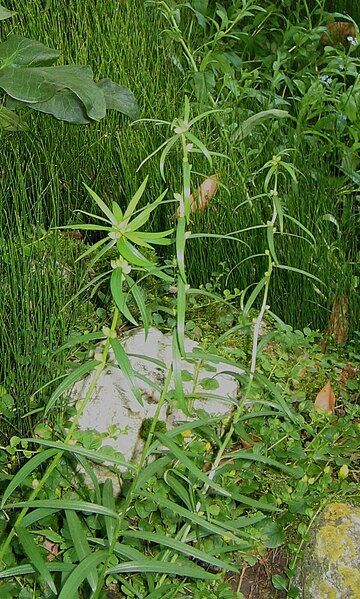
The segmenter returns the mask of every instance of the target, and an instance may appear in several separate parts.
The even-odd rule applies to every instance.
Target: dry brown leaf
[[[357,32],[353,24],[345,21],[335,21],[327,24],[326,27],[327,31],[321,37],[321,43],[324,45],[331,45],[333,46],[341,44],[345,44],[349,43],[347,38],[350,37],[356,39]]]
[[[216,173],[206,178],[203,182],[197,189],[195,193],[190,196],[190,212],[193,213],[199,210],[204,211],[210,201],[214,196],[218,188],[219,176],[220,174]],[[179,208],[177,211],[177,216],[179,216]]]
[[[45,549],[47,552],[47,557],[48,561],[51,561],[56,560],[55,559],[58,554],[60,550],[60,545],[49,540],[50,539],[45,539],[43,544]]]
[[[326,412],[334,414],[335,408],[335,395],[333,391],[329,379],[322,389],[318,393],[314,403],[314,407]]]

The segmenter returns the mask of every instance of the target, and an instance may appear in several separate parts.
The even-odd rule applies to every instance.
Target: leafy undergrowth
[[[204,476],[210,472],[229,425],[228,420],[210,419],[202,413],[194,425],[185,424],[175,431],[160,432],[151,449],[153,459],[142,472],[129,500],[133,476],[131,471],[123,474],[120,494],[116,497],[109,482],[100,485],[94,476],[90,486],[76,473],[75,457],[63,457],[38,495],[38,501],[58,500],[45,511],[32,510],[4,557],[5,567],[18,577],[5,576],[0,587],[0,597],[18,597],[22,599],[54,597],[53,590],[26,566],[35,549],[41,555],[58,585],[65,583],[76,562],[111,542],[114,526],[110,513],[125,512],[115,549],[109,561],[103,597],[179,597],[212,598],[250,597],[250,586],[258,588],[259,597],[299,596],[291,584],[291,579],[315,517],[326,503],[332,501],[359,502],[359,426],[360,422],[358,360],[355,344],[322,350],[322,336],[309,330],[295,332],[288,327],[274,327],[263,336],[258,357],[258,370],[246,402],[234,423],[234,433],[216,469],[213,484],[204,486]],[[19,439],[14,438],[3,454],[1,485],[3,491],[12,478],[12,461],[15,455],[32,455]],[[39,472],[35,469],[22,477],[3,514],[12,519],[11,505],[28,496],[28,492],[38,484]],[[224,341],[220,351],[229,358],[243,362],[250,358],[242,334],[233,334]],[[336,406],[326,411],[314,409],[315,399],[329,381]],[[81,437],[82,445],[91,452],[100,445],[93,434]],[[42,437],[62,437],[59,423],[52,431],[43,430]],[[91,597],[89,576],[81,588],[80,597]],[[85,459],[78,456],[88,475],[91,471]],[[3,539],[7,521],[0,521]],[[123,564],[137,563],[136,571]],[[93,502],[91,513],[88,505],[75,502]]]

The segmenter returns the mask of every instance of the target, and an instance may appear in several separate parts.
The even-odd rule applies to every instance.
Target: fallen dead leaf
[[[197,211],[197,210],[204,211],[210,201],[214,196],[218,188],[219,176],[220,174],[216,173],[206,178],[203,182],[197,189],[195,193],[190,196],[190,212],[193,213]],[[177,211],[177,216],[179,216],[179,208]]]
[[[48,561],[54,561],[57,556],[60,550],[60,545],[49,540],[50,539],[45,539],[43,544],[45,549],[47,552],[47,557]]]
[[[318,393],[314,403],[314,407],[323,411],[334,414],[335,408],[335,395],[333,391],[331,386],[330,381],[327,381],[323,388]]]

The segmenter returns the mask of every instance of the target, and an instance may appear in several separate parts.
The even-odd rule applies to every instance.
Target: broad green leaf
[[[230,571],[237,572],[239,568],[216,558],[212,555],[180,541],[165,535],[144,531],[140,531],[125,531],[119,532],[126,538],[130,538],[139,539],[165,546],[175,550],[175,551],[200,560],[204,562],[220,568],[226,571]]]
[[[128,356],[123,348],[120,343],[118,339],[111,339],[110,342],[116,358],[119,367],[125,376],[135,397],[140,404],[143,405],[143,402],[141,392],[137,384],[135,374],[132,367]]]
[[[68,577],[59,594],[57,599],[69,599],[77,595],[77,592],[84,580],[88,578],[88,572],[95,571],[99,564],[105,561],[107,557],[107,553],[104,551],[96,551],[85,558],[77,565]]]
[[[7,19],[17,14],[15,11],[10,11],[1,5],[0,6],[0,21],[3,20]]]
[[[24,102],[47,102],[56,92],[61,103],[62,90],[69,90],[76,95],[84,107],[86,114],[90,119],[98,121],[106,115],[106,108],[104,96],[93,80],[93,74],[89,66],[77,65],[66,65],[64,66],[38,67],[29,67],[9,66],[0,72],[0,87],[11,97]]]
[[[73,371],[64,379],[53,393],[50,398],[46,406],[44,414],[46,415],[53,407],[57,401],[65,391],[70,390],[74,383],[83,378],[86,374],[90,373],[93,369],[99,365],[99,362],[95,360],[91,360],[79,366]]]
[[[30,560],[32,565],[39,573],[44,582],[46,582],[49,587],[56,596],[57,594],[57,590],[49,570],[48,565],[43,558],[38,547],[34,541],[31,535],[25,528],[19,527],[15,527],[15,531],[25,553]]]
[[[216,483],[194,464],[192,460],[190,460],[183,450],[164,434],[158,433],[157,432],[157,436],[163,445],[165,445],[171,452],[190,473],[194,476],[196,480],[200,480],[223,496],[231,497],[231,494]]]
[[[80,455],[93,461],[102,463],[107,462],[133,469],[137,467],[125,461],[122,457],[118,457],[113,455],[108,455],[100,449],[96,450],[91,450],[76,444],[67,444],[60,442],[36,438],[29,438],[25,441],[36,444],[58,449],[58,450],[68,452],[76,455]]]
[[[56,92],[49,98],[43,101],[35,102],[25,102],[25,101],[12,98],[8,98],[7,102],[7,106],[14,108],[24,106],[45,114],[49,114],[60,120],[75,124],[87,124],[91,122],[91,119],[87,117],[84,107],[75,93],[68,89],[62,89]]]
[[[35,67],[52,65],[60,55],[60,51],[51,49],[39,42],[25,37],[14,35],[9,35],[6,40],[0,44],[0,63],[3,68],[5,64],[6,66],[29,67]]]
[[[109,509],[97,504],[88,502],[62,499],[57,500],[34,500],[24,501],[6,505],[4,509],[27,508],[32,508],[37,509],[41,508],[48,509],[53,509],[58,511],[65,510],[73,510],[90,514],[98,514],[118,519],[118,514]]]
[[[124,114],[133,120],[137,119],[139,115],[139,108],[135,97],[133,93],[125,87],[119,85],[107,78],[98,81],[97,85],[101,90],[103,92],[106,104],[106,108],[115,110]]]
[[[181,560],[173,563],[165,562],[159,562],[155,560],[144,560],[143,562],[137,561],[123,563],[107,570],[106,575],[118,574],[127,572],[142,573],[154,573],[167,574],[177,576],[182,576],[207,580],[216,580],[217,576],[209,573],[198,566],[192,566],[182,563]],[[58,599],[69,599],[67,598],[60,595]]]
[[[49,449],[38,453],[25,463],[15,475],[5,490],[3,496],[1,503],[1,507],[3,507],[8,499],[15,490],[29,477],[31,473],[39,467],[43,462],[48,460],[52,457],[57,453],[56,449]]]
[[[83,528],[82,522],[76,512],[72,510],[66,510],[65,513],[67,522],[78,560],[80,562],[86,558],[91,552],[90,546]],[[97,584],[98,578],[96,570],[89,570],[86,577],[92,590],[95,591]]]

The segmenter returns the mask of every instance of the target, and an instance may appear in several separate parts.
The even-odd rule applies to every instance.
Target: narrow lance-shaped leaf
[[[99,564],[104,562],[107,556],[107,552],[103,551],[96,551],[82,560],[71,573],[66,580],[65,584],[64,584],[58,597],[60,599],[68,599],[77,595],[77,591],[81,586],[83,582],[88,576],[89,572],[96,570]]]
[[[223,496],[231,497],[231,494],[216,483],[194,464],[194,462],[187,456],[183,450],[164,434],[158,433],[157,436],[163,445],[165,445],[171,452],[190,473],[194,476],[196,480],[200,480]]]
[[[138,402],[143,406],[143,402],[141,392],[137,384],[135,374],[132,367],[129,359],[125,351],[117,339],[111,339],[110,342],[119,366],[129,383],[131,389]]]
[[[216,558],[209,553],[207,553],[171,537],[155,533],[144,531],[127,531],[119,532],[126,538],[131,538],[144,540],[171,548],[178,552],[218,567],[224,569],[222,570],[238,571],[237,567]]]
[[[180,560],[173,563],[165,562],[161,562],[154,560],[146,560],[142,562],[126,562],[107,570],[107,575],[129,572],[138,573],[160,573],[178,576],[184,576],[190,578],[195,578],[207,580],[216,580],[216,576],[207,572],[198,566],[185,564]],[[59,599],[65,599],[65,595],[63,598],[60,594]]]
[[[54,594],[57,595],[57,590],[47,565],[42,556],[39,549],[33,539],[30,533],[24,528],[20,527],[16,527],[15,530],[18,538],[26,554],[30,560],[34,568],[38,571],[44,582],[46,582],[49,587]]]
[[[72,510],[66,510],[65,513],[67,522],[76,553],[79,562],[80,562],[92,553],[87,539],[80,519],[76,512]],[[95,591],[97,584],[98,578],[96,570],[89,570],[86,577],[92,590]]]
[[[21,469],[17,472],[4,492],[1,504],[1,507],[3,507],[13,492],[29,477],[31,473],[35,470],[44,462],[48,460],[52,457],[57,453],[57,449],[48,449],[37,454],[24,464]]]
[[[91,360],[81,365],[73,371],[64,379],[53,393],[49,400],[45,409],[45,416],[51,410],[57,401],[65,391],[69,390],[74,384],[76,382],[82,378],[87,374],[92,371],[95,367],[99,365],[99,362],[95,360]]]
[[[98,514],[111,517],[118,520],[118,514],[103,506],[93,503],[88,502],[63,499],[57,500],[32,500],[19,502],[5,505],[3,509],[32,508],[37,509],[41,508],[59,510],[57,511],[66,510],[73,510],[90,514]]]
[[[116,511],[115,500],[112,482],[111,479],[107,479],[104,484],[103,491],[102,502],[104,506],[113,511]],[[113,537],[115,529],[115,523],[113,518],[109,518],[105,516],[104,518],[108,542],[111,544],[113,540]]]
[[[136,326],[139,324],[137,322],[131,313],[126,303],[126,297],[123,290],[123,274],[121,268],[117,268],[113,270],[110,280],[110,287],[112,295],[117,307],[123,316],[130,322]]]

